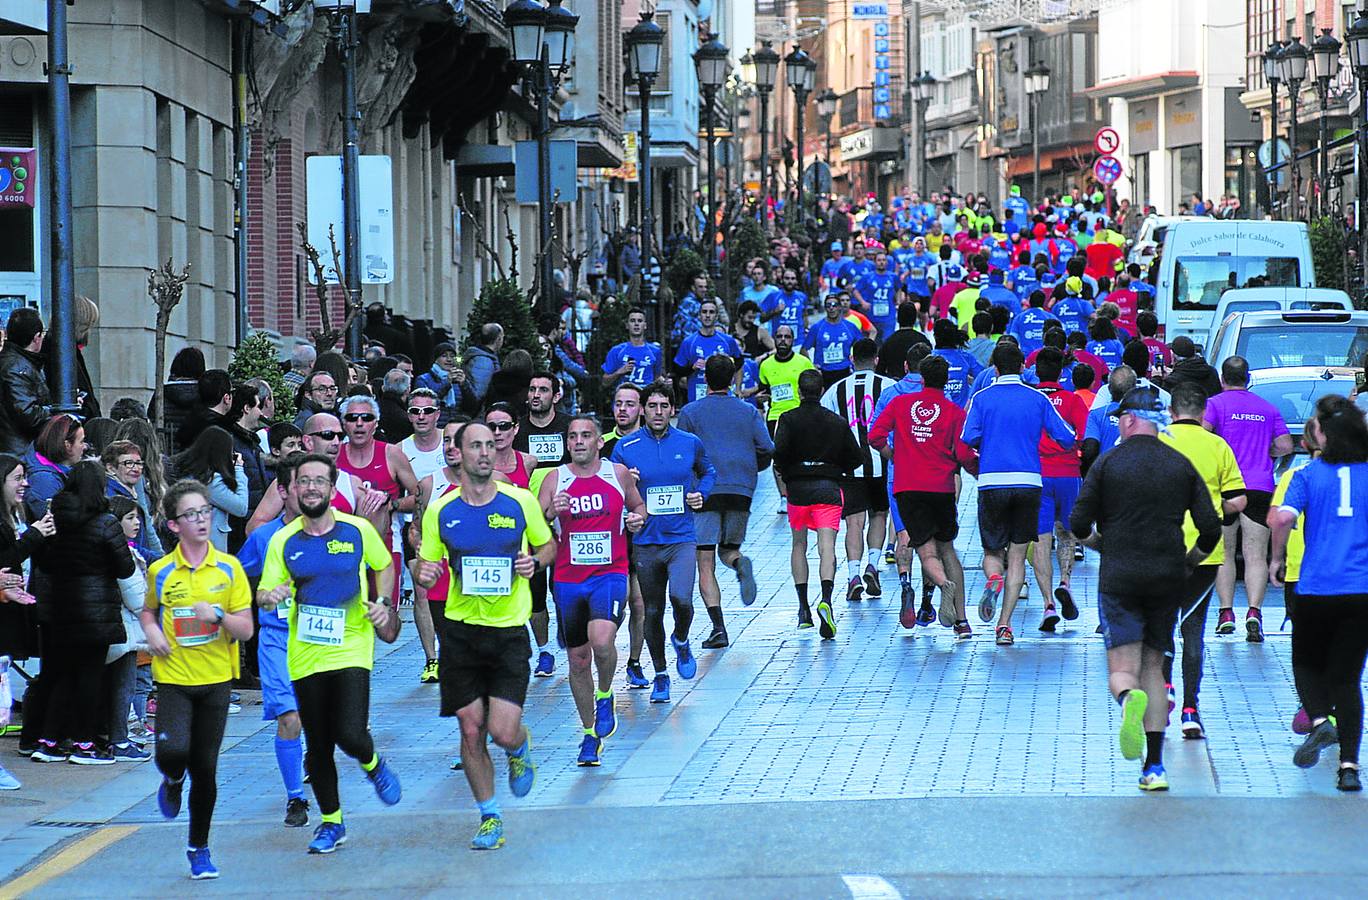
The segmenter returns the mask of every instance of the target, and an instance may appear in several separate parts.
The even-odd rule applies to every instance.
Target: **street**
[[[1266,644],[1210,638],[1201,707],[1210,740],[1185,742],[1171,726],[1166,757],[1172,791],[1144,796],[1135,787],[1138,769],[1116,750],[1117,709],[1106,693],[1104,659],[1093,602],[1097,558],[1091,555],[1074,577],[1083,616],[1058,635],[1040,635],[1038,591],[1018,609],[1016,647],[997,648],[974,614],[975,639],[957,644],[945,628],[906,632],[897,626],[896,576],[886,569],[883,598],[851,605],[837,598],[838,636],[823,644],[814,630],[798,632],[788,562],[789,533],[769,476],[762,476],[747,543],[762,590],[754,608],[741,607],[734,577],[721,577],[732,648],[702,652],[696,680],[673,679],[674,703],[652,706],[644,692],[618,688],[619,732],[606,743],[601,769],[580,769],[574,763],[579,736],[560,652],[555,677],[532,681],[527,708],[538,781],[527,799],[510,797],[502,753],[494,753],[508,845],[488,854],[465,849],[479,821],[463,775],[448,768],[458,740],[456,720],[436,717],[437,687],[418,684],[421,656],[410,624],[392,649],[379,644],[370,717],[377,744],[403,780],[403,802],[384,809],[354,763],[339,761],[350,842],[331,857],[305,855],[310,830],[282,828],[283,799],[271,742],[252,693],[229,725],[219,769],[219,797],[211,844],[223,877],[192,889],[186,881],[184,816],[168,824],[156,811],[154,764],[88,769],[17,761],[6,738],[4,759],[25,782],[25,790],[0,797],[0,879],[0,897],[309,893],[509,896],[774,897],[1355,895],[1368,891],[1368,861],[1360,850],[1368,815],[1359,797],[1334,791],[1333,752],[1309,772],[1292,767],[1294,695],[1279,593],[1270,597]],[[969,479],[965,479],[960,539],[973,607],[982,585]],[[55,793],[61,800],[41,805],[29,798]]]

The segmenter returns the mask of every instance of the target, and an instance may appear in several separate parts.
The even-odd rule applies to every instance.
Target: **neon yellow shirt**
[[[1225,492],[1245,489],[1245,484],[1232,449],[1224,439],[1208,431],[1200,424],[1175,423],[1170,429],[1170,434],[1160,434],[1161,440],[1185,456],[1196,470],[1209,491],[1214,508],[1220,513]],[[1196,545],[1198,532],[1189,513],[1184,518],[1185,545],[1190,552]],[[1201,564],[1205,566],[1220,564],[1224,559],[1223,538]]]
[[[1298,519],[1288,537],[1285,553],[1285,582],[1292,583],[1299,581],[1300,568],[1305,550],[1305,540],[1303,528],[1305,517],[1303,513]],[[1309,458],[1306,463],[1290,468],[1282,475],[1277,484],[1271,502],[1271,509],[1277,509],[1282,505],[1294,474],[1310,462]]]
[[[770,421],[776,421],[781,414],[799,406],[798,379],[802,372],[816,367],[807,357],[799,353],[795,353],[787,362],[780,362],[776,355],[771,355],[760,364],[758,380],[761,385],[769,389],[770,401],[766,417]]]
[[[159,612],[160,626],[171,648],[169,657],[152,657],[153,679],[160,683],[189,686],[215,684],[232,680],[239,673],[239,655],[236,641],[223,626],[201,622],[191,609],[199,600],[220,607],[228,614],[251,608],[251,595],[249,581],[237,559],[210,546],[205,559],[198,567],[191,567],[185,559],[178,544],[173,551],[150,564],[147,573],[148,588],[145,599],[145,609]]]

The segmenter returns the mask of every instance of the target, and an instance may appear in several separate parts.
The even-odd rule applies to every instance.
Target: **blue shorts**
[[[893,470],[892,463],[888,462],[886,468],[886,491],[888,498],[888,504],[889,513],[893,527],[893,534],[904,531],[905,527],[896,501],[893,494]]]
[[[590,621],[599,620],[619,622],[627,600],[628,577],[620,574],[602,574],[578,583],[556,581],[553,597],[567,647],[574,648],[589,644],[587,629]]]
[[[299,710],[288,669],[287,660],[288,629],[272,626],[259,628],[258,647],[258,666],[261,685],[264,721],[271,721],[286,713]],[[261,610],[260,616],[275,616],[275,611],[268,612]]]
[[[1068,529],[1071,514],[1080,491],[1081,479],[1076,477],[1043,477],[1040,504],[1038,515],[1038,534],[1052,533],[1056,522]]]

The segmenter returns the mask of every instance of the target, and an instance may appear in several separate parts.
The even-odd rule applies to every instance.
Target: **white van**
[[[1230,289],[1261,287],[1316,287],[1307,225],[1297,222],[1207,220],[1175,223],[1165,234],[1155,298],[1155,311],[1165,340],[1170,341],[1183,334],[1203,345],[1216,322],[1215,315],[1223,294]]]
[[[1222,295],[1212,319],[1213,323],[1207,344],[1208,348],[1215,345],[1215,334],[1230,315],[1239,312],[1292,311],[1321,311],[1325,310],[1350,311],[1354,309],[1351,299],[1344,291],[1327,288],[1281,287],[1232,288]]]

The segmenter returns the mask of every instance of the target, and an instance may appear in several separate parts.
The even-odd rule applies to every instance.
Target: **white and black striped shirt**
[[[822,406],[842,417],[848,424],[860,448],[865,461],[855,472],[856,477],[879,478],[885,473],[885,462],[879,453],[871,449],[868,440],[868,431],[873,422],[873,412],[877,405],[881,392],[895,384],[893,380],[880,375],[872,370],[859,370],[845,377],[828,388],[821,400]]]

